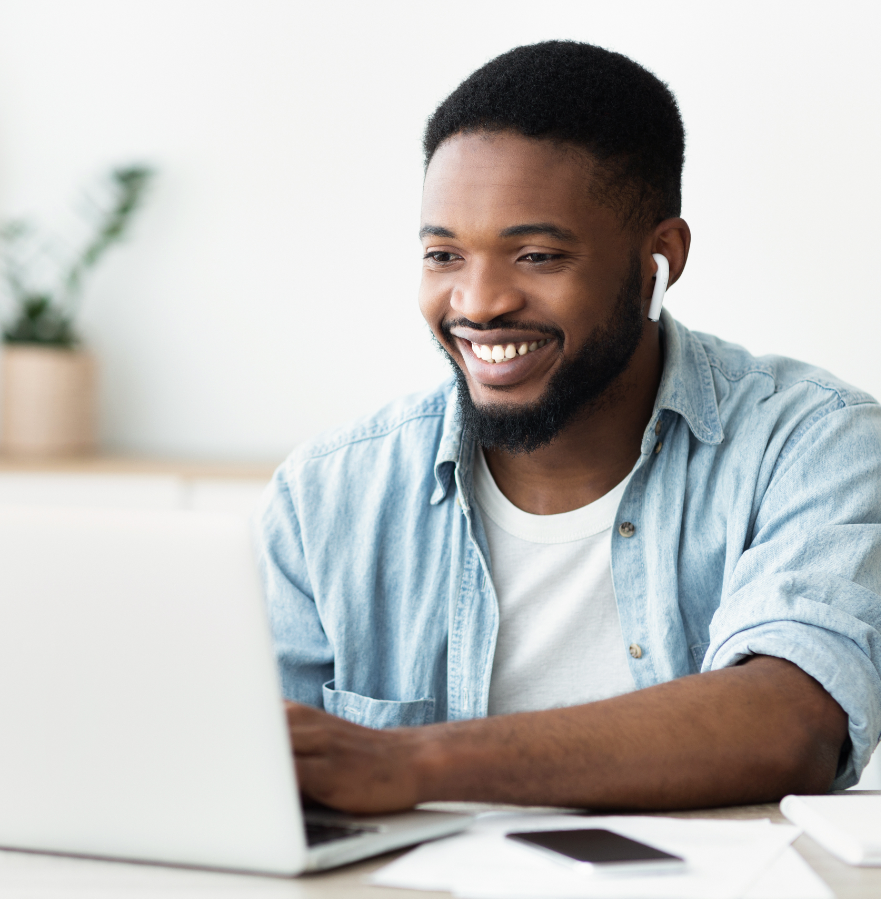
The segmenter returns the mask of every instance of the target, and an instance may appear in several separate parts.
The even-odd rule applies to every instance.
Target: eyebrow
[[[504,229],[499,235],[504,238],[520,236],[541,235],[545,235],[560,241],[569,242],[574,242],[578,239],[572,231],[547,222],[540,222],[538,223],[528,223],[514,226]]]
[[[455,234],[450,230],[441,226],[425,225],[419,230],[419,238],[421,239],[427,236],[443,237],[453,239],[455,238]]]
[[[544,235],[562,241],[571,243],[577,241],[577,236],[571,231],[548,222],[540,222],[536,223],[526,223],[512,226],[502,230],[499,236],[503,238],[537,235]],[[419,232],[420,239],[430,236],[454,239],[456,235],[449,229],[441,226],[429,225],[424,225]]]

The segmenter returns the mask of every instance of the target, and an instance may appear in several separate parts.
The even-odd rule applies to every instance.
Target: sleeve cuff
[[[851,750],[841,763],[830,790],[842,790],[855,784],[881,738],[881,679],[873,663],[852,639],[818,626],[792,621],[778,621],[761,624],[733,634],[720,643],[714,640],[704,659],[703,671],[716,670],[732,666],[750,655],[766,655],[785,659],[796,665],[820,683],[839,704],[848,716]]]

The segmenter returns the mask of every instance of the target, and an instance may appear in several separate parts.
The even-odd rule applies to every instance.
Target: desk
[[[397,856],[398,853],[378,859],[372,859],[349,867],[343,870],[299,878],[304,891],[296,894],[297,899],[377,899],[412,899],[450,895],[445,893],[427,893],[415,891],[373,887],[363,883],[364,876]],[[804,834],[796,840],[793,846],[830,887],[838,899],[879,899],[881,895],[881,868],[862,868],[850,866],[838,860]],[[781,813],[777,802],[769,804],[689,812],[665,813],[667,817],[749,820],[768,818],[777,823],[789,823]]]
[[[155,899],[203,899],[216,895],[228,899],[365,899],[426,899],[431,896],[441,897],[447,894],[374,887],[364,883],[363,877],[401,853],[396,853],[352,865],[339,870],[292,879],[253,877],[118,863],[103,862],[0,851],[0,894],[28,895],[44,899],[95,895]],[[877,899],[881,894],[881,868],[856,868],[839,862],[805,835],[795,842],[795,847],[840,899]],[[671,816],[746,820],[764,818],[784,823],[777,804],[676,813]]]

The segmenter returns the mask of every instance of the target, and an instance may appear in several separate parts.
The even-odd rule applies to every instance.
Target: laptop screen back
[[[0,845],[5,847],[289,874],[303,869],[305,854],[298,797],[260,584],[247,524],[238,518],[186,512],[137,512],[0,508],[0,815]]]

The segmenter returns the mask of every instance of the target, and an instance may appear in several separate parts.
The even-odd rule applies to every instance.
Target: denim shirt
[[[848,714],[851,750],[842,760],[833,789],[855,784],[881,734],[881,409],[874,399],[816,368],[781,356],[753,357],[740,347],[686,329],[664,312],[664,370],[653,412],[643,434],[640,458],[618,508],[611,544],[613,582],[625,645],[637,644],[642,654],[627,657],[637,688],[732,665],[754,653],[789,659],[822,684]],[[452,381],[436,391],[399,400],[373,415],[298,447],[279,469],[266,493],[258,523],[270,619],[285,695],[370,727],[390,727],[485,716],[499,615],[485,533],[472,490],[473,443],[461,433]]]

